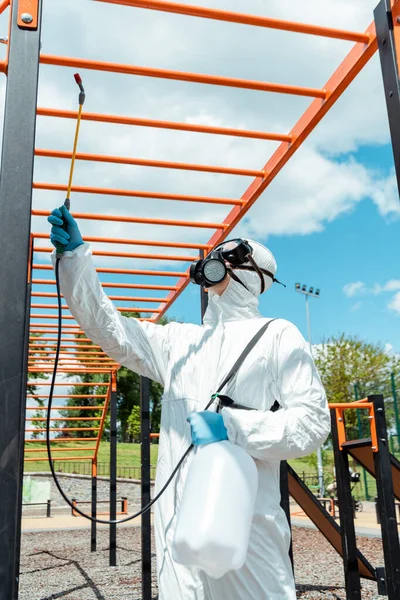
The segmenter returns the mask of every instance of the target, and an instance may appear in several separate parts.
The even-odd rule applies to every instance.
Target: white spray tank
[[[258,473],[253,459],[243,448],[228,441],[223,441],[198,447],[189,469],[178,516],[176,529],[172,547],[172,555],[175,562],[200,569],[213,578],[220,578],[229,571],[241,568],[246,559],[258,485]]]
[[[222,441],[198,447],[196,454],[189,468],[180,506],[172,549],[173,559],[178,563],[199,568],[211,577],[220,578],[229,571],[240,569],[244,564],[246,559],[258,486],[258,472],[254,461],[244,449],[228,441]],[[266,322],[248,344],[205,409],[209,409],[214,400],[219,398],[219,403],[224,406],[234,405],[232,399],[219,393],[231,381],[249,353],[275,319]]]

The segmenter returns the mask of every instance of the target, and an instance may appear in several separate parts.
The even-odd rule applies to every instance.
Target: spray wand
[[[58,304],[58,327],[57,344],[52,378],[49,395],[46,423],[46,446],[50,469],[57,488],[64,500],[81,516],[93,522],[104,524],[117,524],[130,521],[140,516],[149,510],[165,491],[172,481],[184,461],[193,448],[193,443],[186,451],[178,463],[163,487],[153,499],[148,504],[135,514],[120,520],[107,520],[95,518],[83,512],[78,507],[74,506],[63,490],[59,482],[54,467],[51,451],[50,428],[50,419],[59,358],[61,346],[62,324],[62,306],[60,284],[59,271],[60,261],[64,253],[64,245],[60,243],[56,243],[56,255],[55,274]],[[76,82],[80,89],[79,98],[79,106],[69,179],[66,198],[63,206],[69,211],[70,209],[70,199],[79,135],[83,106],[85,99],[85,92],[80,75],[75,73],[74,77]],[[67,232],[67,223],[63,217],[63,223],[62,228]],[[213,398],[206,408],[207,410],[214,400]]]
[[[70,198],[73,178],[74,172],[77,149],[79,136],[82,113],[85,100],[85,92],[80,75],[77,72],[74,76],[76,82],[80,89],[79,98],[79,108],[76,126],[75,136],[69,178],[66,198],[64,202],[65,208],[70,212]],[[64,245],[57,241],[56,248],[56,257],[57,259],[61,258],[64,252]],[[63,228],[67,232],[67,224],[63,218],[62,230]]]

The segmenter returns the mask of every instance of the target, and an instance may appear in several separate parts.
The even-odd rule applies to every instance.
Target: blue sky
[[[304,301],[305,297],[295,292],[294,286],[297,281],[321,288],[320,299],[310,299],[311,318],[313,343],[317,343],[326,337],[344,332],[372,342],[390,343],[395,351],[400,351],[400,315],[386,306],[393,294],[385,293],[378,295],[368,294],[348,298],[342,290],[347,283],[362,281],[371,287],[376,283],[383,284],[388,281],[399,277],[398,261],[400,221],[381,216],[371,200],[365,199],[347,214],[342,215],[326,225],[322,232],[305,235],[270,236],[267,240],[260,240],[267,244],[276,256],[278,263],[278,277],[288,285],[286,289],[276,284],[261,300],[260,308],[263,315],[285,318],[295,323],[306,338],[307,330]],[[364,147],[357,152],[357,161],[389,173],[393,165],[391,145]],[[168,315],[187,321],[199,322],[199,306],[197,300],[197,286],[191,286],[171,308]]]

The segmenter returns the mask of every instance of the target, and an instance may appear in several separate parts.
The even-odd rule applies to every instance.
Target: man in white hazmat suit
[[[162,487],[191,442],[206,443],[228,438],[245,449],[254,459],[258,470],[259,484],[247,558],[243,567],[216,580],[208,577],[204,573],[176,563],[172,558],[171,549],[181,497],[191,459],[190,455],[169,487],[155,505],[155,529],[160,600],[295,600],[296,596],[289,554],[290,532],[286,517],[280,506],[280,461],[306,455],[315,450],[326,440],[330,427],[329,412],[324,391],[306,342],[296,327],[283,319],[275,320],[242,364],[237,374],[224,391],[237,404],[252,409],[223,408],[221,413],[203,413],[205,407],[247,344],[267,320],[258,311],[258,294],[272,285],[276,269],[275,260],[269,250],[256,242],[246,241],[251,249],[250,265],[228,271],[221,282],[209,288],[209,305],[202,325],[171,323],[165,326],[123,317],[104,293],[92,263],[90,246],[83,242],[76,222],[64,208],[54,210],[48,221],[53,224],[51,237],[53,244],[63,243],[66,250],[59,267],[61,289],[73,315],[89,338],[120,364],[163,385],[164,389],[155,492]],[[276,400],[281,407],[276,413],[270,410]],[[62,215],[67,223],[67,233],[62,228]]]

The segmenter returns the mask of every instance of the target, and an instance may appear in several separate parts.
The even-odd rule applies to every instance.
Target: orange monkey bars
[[[221,21],[260,28],[271,29],[348,41],[355,45],[323,87],[304,86],[219,75],[149,67],[90,59],[41,54],[40,63],[45,69],[70,68],[156,79],[161,87],[163,80],[226,88],[227,92],[232,88],[311,99],[309,106],[290,131],[277,132],[200,123],[151,118],[135,115],[118,115],[82,111],[82,127],[97,124],[106,127],[129,127],[133,135],[138,128],[161,130],[189,135],[224,136],[236,138],[238,142],[276,143],[276,147],[264,165],[243,168],[200,160],[175,160],[127,155],[95,148],[77,152],[76,161],[80,168],[97,165],[103,172],[87,184],[77,183],[72,186],[72,212],[84,229],[87,225],[100,227],[108,233],[99,236],[84,232],[83,238],[92,244],[95,266],[104,291],[113,290],[109,296],[123,313],[138,313],[143,320],[156,322],[164,315],[188,284],[188,266],[203,253],[207,253],[230,234],[375,52],[377,48],[375,30],[372,25],[364,32],[351,31],[158,0],[96,0],[103,3]],[[49,261],[48,226],[45,220],[49,212],[41,203],[47,191],[61,196],[68,190],[64,181],[37,181],[33,182],[34,196],[32,215],[34,222],[31,238],[31,268],[30,279],[32,290],[29,365],[31,377],[38,373],[51,373],[55,356],[57,308],[53,268]],[[118,367],[98,346],[92,345],[71,314],[64,314],[70,308],[64,303],[59,374],[95,373],[108,375]],[[149,186],[155,191],[140,188],[134,179],[138,168],[143,173],[179,173],[211,178],[232,177],[244,187],[231,197],[215,194],[212,184],[209,193],[195,193],[189,189],[183,193],[158,189],[156,185]],[[72,158],[71,152],[38,143],[34,160],[43,164],[65,163]],[[77,119],[77,112],[63,107],[37,107],[37,118],[69,121]],[[107,174],[111,168],[132,169],[129,184],[113,186]],[[110,394],[109,386],[104,408],[80,406],[82,410],[102,411],[101,415],[82,417],[86,421],[102,420],[98,428],[97,449],[104,426],[104,417]],[[56,413],[51,420],[69,424],[75,417],[61,419]],[[29,422],[43,423],[43,416],[29,417]],[[118,235],[128,225],[133,235]],[[197,206],[198,218],[194,218],[190,206]],[[145,251],[131,252],[132,246],[143,247]],[[169,242],[160,238],[171,230]],[[82,386],[82,402],[89,396]],[[73,423],[65,431],[78,432]],[[0,13],[8,6],[8,2],[1,2]],[[219,218],[210,218],[212,208]],[[30,406],[28,410],[46,410]],[[240,183],[250,177],[250,184]],[[54,407],[63,411],[70,407]],[[223,218],[224,207],[229,207]],[[42,277],[40,271],[49,272]]]

